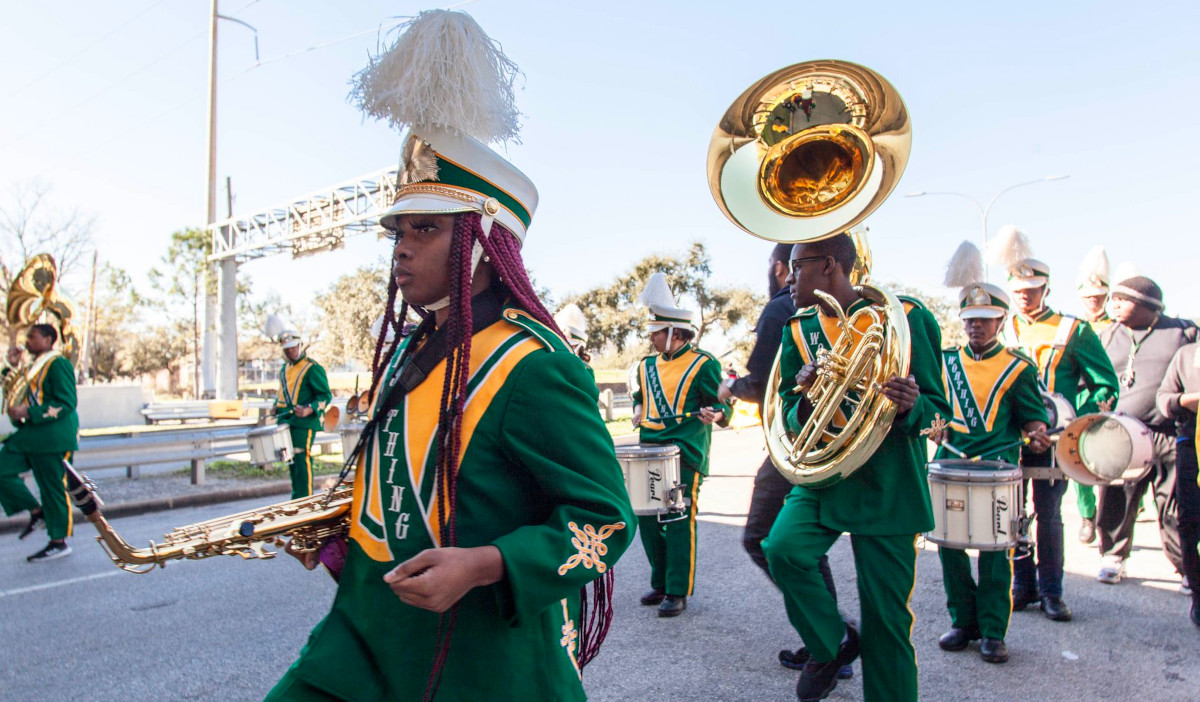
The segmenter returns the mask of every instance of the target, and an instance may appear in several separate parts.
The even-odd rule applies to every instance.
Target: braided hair
[[[472,344],[472,253],[477,242],[494,273],[493,285],[500,284],[511,302],[566,339],[551,315],[539,299],[526,272],[517,236],[497,222],[485,236],[480,213],[459,213],[455,219],[448,263],[451,273],[448,315],[443,325],[448,349],[435,438],[436,458],[434,478],[437,492],[439,544],[451,548],[458,543],[456,527],[458,459],[462,451],[462,419],[466,402]],[[613,578],[611,569],[595,583],[590,609],[586,589],[581,590],[581,644],[579,660],[581,667],[595,657],[612,621]],[[401,343],[411,305],[402,301],[398,314],[394,309],[399,286],[390,275],[387,304],[373,359],[371,397],[380,392],[380,384]],[[433,665],[423,698],[431,700],[435,697],[448,655],[458,610],[456,605],[440,616]],[[357,463],[370,437],[384,423],[395,400],[383,395],[343,470]],[[415,330],[409,349],[434,329],[432,314],[415,307],[424,320]]]

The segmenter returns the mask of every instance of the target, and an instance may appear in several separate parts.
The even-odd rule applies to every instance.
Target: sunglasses
[[[824,260],[831,257],[827,256],[814,256],[792,259],[789,263],[791,273],[798,274],[805,263],[813,261]]]

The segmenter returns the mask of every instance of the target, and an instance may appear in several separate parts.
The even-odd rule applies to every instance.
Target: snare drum
[[[280,462],[290,462],[294,453],[294,449],[288,425],[283,424],[273,424],[250,430],[247,435],[251,456],[251,462],[256,465],[264,466]]]
[[[1056,451],[1059,467],[1069,477],[1085,485],[1105,485],[1135,482],[1145,476],[1152,467],[1154,455],[1153,440],[1149,428],[1133,417],[1116,413],[1096,413],[1077,418],[1063,432]]]
[[[339,432],[341,436],[343,461],[351,455],[360,438],[365,426],[365,422],[350,422],[342,426]]]
[[[977,549],[981,551],[1003,551],[1017,546],[1022,508],[1022,472],[1020,467],[1005,462],[956,460],[945,459],[928,463],[928,479],[935,521],[934,529],[926,535],[928,540],[945,547],[959,549]]]
[[[649,516],[681,511],[683,507],[679,488],[681,476],[679,447],[672,445],[639,445],[616,446],[616,455],[621,466],[630,500],[634,513],[640,516]]]

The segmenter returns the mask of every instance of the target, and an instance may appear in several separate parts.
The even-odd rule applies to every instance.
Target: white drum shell
[[[671,445],[640,445],[616,446],[616,454],[621,466],[630,500],[634,513],[640,516],[651,516],[668,512],[669,491],[681,480],[680,453],[678,447]]]
[[[247,438],[250,449],[252,463],[259,466],[290,461],[294,453],[294,449],[288,425],[275,424],[253,429],[247,433]]]
[[[928,478],[935,522],[934,529],[925,536],[928,540],[943,547],[987,551],[1001,551],[1016,547],[1018,540],[1019,522],[1022,510],[1022,471],[1018,466],[999,462],[955,460],[940,460],[928,464]]]
[[[1070,478],[1084,485],[1114,485],[1137,481],[1147,474],[1152,467],[1154,456],[1153,440],[1150,429],[1137,419],[1120,413],[1096,413],[1079,417],[1064,430],[1056,449],[1057,462],[1061,470]]]
[[[365,427],[365,422],[351,422],[342,426],[339,431],[342,444],[342,455],[344,460],[350,456],[358,442]]]
[[[1049,429],[1065,428],[1078,417],[1074,408],[1068,400],[1060,393],[1043,392],[1042,396],[1049,418]]]

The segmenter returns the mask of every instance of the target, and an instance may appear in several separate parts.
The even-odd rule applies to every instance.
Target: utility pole
[[[220,311],[218,369],[216,395],[217,399],[227,400],[236,399],[238,395],[237,355],[237,258],[231,257],[220,261],[218,300]],[[232,203],[231,178],[226,177],[228,219],[232,217]],[[222,235],[228,237],[230,229],[226,228]]]
[[[216,177],[217,72],[218,0],[212,0],[210,22],[208,104],[207,156],[206,225],[211,226],[216,220]],[[218,321],[217,276],[218,267],[215,263],[206,262],[203,342],[203,353],[201,362],[202,392],[203,397],[214,397],[216,388],[217,344],[216,330]]]

